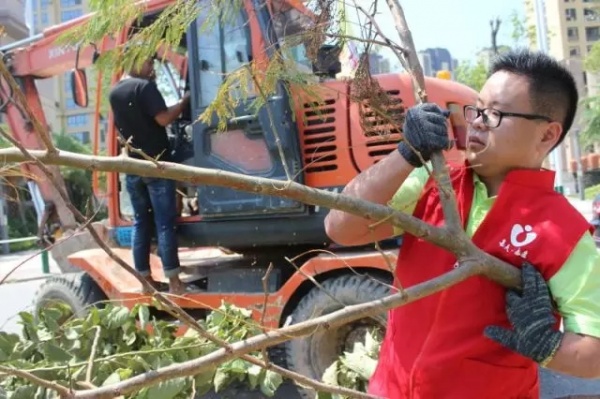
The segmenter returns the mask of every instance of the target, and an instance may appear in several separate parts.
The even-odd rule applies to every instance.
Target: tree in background
[[[7,187],[4,191],[8,207],[9,238],[22,238],[37,234],[37,219],[29,191],[26,187],[26,177],[22,176],[20,172],[16,171],[9,177],[5,177],[2,182]],[[65,166],[61,166],[60,170],[65,182],[70,198],[77,209],[84,214],[97,213],[93,220],[100,220],[107,217],[105,207],[100,205],[94,195],[92,185],[92,171]],[[92,155],[91,145],[82,143],[70,134],[60,133],[52,135],[53,143],[62,150],[87,155]],[[36,246],[34,242],[11,244],[11,251],[27,249]],[[12,145],[0,136],[0,148],[8,148]],[[6,130],[7,126],[2,128]]]
[[[502,22],[499,18],[490,21],[490,25],[492,32],[492,40],[491,47],[482,49],[476,57],[476,61],[468,60],[464,60],[460,62],[454,72],[454,76],[455,80],[469,86],[475,90],[480,91],[483,85],[488,76],[488,71],[489,59],[495,55],[516,47],[527,46],[535,46],[536,42],[536,29],[534,25],[528,23],[526,17],[521,17],[517,11],[513,10],[510,17],[510,25],[512,25],[512,30],[511,37],[514,42],[512,46],[502,45],[497,44],[495,39]]]
[[[600,140],[600,95],[593,95],[585,97],[581,100],[583,129],[582,129],[580,137],[583,145],[588,145],[596,141]],[[600,45],[595,43],[584,61],[584,68],[587,73],[596,74],[600,72]]]

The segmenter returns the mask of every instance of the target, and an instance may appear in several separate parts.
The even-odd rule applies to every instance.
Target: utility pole
[[[577,128],[572,136],[572,139],[575,151],[575,155],[577,164],[577,184],[579,188],[579,200],[585,200],[585,194],[583,178],[582,157],[581,147],[580,142],[580,130]]]
[[[545,14],[545,7],[544,0],[535,0],[535,7],[537,35],[537,39],[538,47],[541,52],[547,53],[548,51],[547,30]],[[550,160],[556,173],[555,190],[560,193],[564,193],[563,182],[563,168],[562,155],[563,145],[562,143],[552,151],[550,155]]]

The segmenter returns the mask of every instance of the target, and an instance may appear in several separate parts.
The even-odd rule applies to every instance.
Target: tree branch
[[[479,257],[483,263],[488,263],[494,268],[485,271],[486,276],[507,287],[520,289],[520,273],[516,268],[477,249],[470,241],[466,242],[456,239],[452,232],[432,226],[412,216],[394,210],[386,206],[372,203],[344,195],[305,186],[299,183],[256,177],[220,170],[195,167],[159,161],[161,168],[156,168],[152,162],[137,159],[118,157],[92,156],[62,151],[53,157],[40,150],[28,152],[32,157],[46,164],[61,165],[85,169],[132,174],[148,177],[166,178],[198,185],[202,184],[226,187],[262,195],[273,195],[333,209],[337,209],[375,221],[386,219],[392,224],[417,237],[422,237],[435,244],[450,251],[468,254],[470,258]],[[29,159],[15,148],[0,149],[0,162],[21,162]]]
[[[386,0],[393,17],[397,31],[406,50],[405,57],[406,70],[410,73],[413,80],[413,86],[416,102],[427,102],[427,95],[425,89],[425,80],[422,68],[419,61],[410,29],[408,27],[403,10],[398,0]],[[445,160],[442,153],[438,152],[433,154],[431,159],[434,171],[433,176],[437,183],[440,193],[440,197],[445,218],[446,224],[462,243],[466,245],[466,241],[470,241],[464,232],[460,220],[455,194],[453,190]]]

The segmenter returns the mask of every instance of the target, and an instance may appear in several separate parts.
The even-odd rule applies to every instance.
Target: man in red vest
[[[572,75],[552,58],[540,53],[521,51],[505,54],[496,60],[476,103],[465,107],[464,114],[469,125],[466,164],[451,167],[450,173],[465,231],[480,249],[522,269],[523,293],[511,292],[483,277],[471,278],[439,293],[391,311],[377,369],[370,382],[369,393],[392,399],[481,399],[539,398],[538,365],[578,377],[600,378],[600,258],[586,221],[563,196],[554,191],[554,172],[542,169],[543,160],[564,138],[573,122],[578,101],[577,89]],[[438,190],[421,163],[428,160],[433,152],[448,148],[446,112],[434,104],[422,104],[408,110],[403,131],[405,139],[396,151],[355,178],[344,190],[344,194],[393,207],[435,225],[444,223]],[[398,258],[395,280],[406,288],[460,267],[454,255],[410,234],[405,234]],[[403,233],[388,224],[373,225],[371,221],[333,209],[327,217],[325,224],[328,235],[341,245],[361,245]],[[419,158],[411,148],[421,153]]]

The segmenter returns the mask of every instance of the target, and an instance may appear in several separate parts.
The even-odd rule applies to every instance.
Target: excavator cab
[[[265,100],[267,105],[256,112],[251,108],[256,96],[261,96],[260,91],[251,83],[245,87],[230,88],[230,95],[239,100],[230,119],[219,129],[219,118],[214,114],[210,121],[202,122],[197,120],[218,96],[226,80],[231,74],[238,73],[252,61],[256,50],[253,46],[248,16],[245,10],[240,10],[235,17],[222,20],[207,29],[201,29],[210,9],[204,9],[188,31],[188,43],[192,44],[188,49],[190,68],[190,83],[192,94],[192,109],[194,148],[194,158],[185,163],[201,167],[241,173],[252,176],[283,180],[292,179],[302,184],[302,162],[298,140],[298,133],[290,105],[289,94],[280,81],[275,93]],[[283,215],[303,213],[306,209],[305,205],[297,201],[242,192],[226,188],[200,185],[197,189],[200,212],[204,221],[251,220],[257,225],[259,219],[269,219]],[[269,12],[264,7],[259,13]],[[245,90],[248,98],[243,98]]]
[[[303,160],[296,117],[286,82],[278,82],[276,91],[262,100],[267,104],[257,112],[252,106],[258,96],[264,95],[251,79],[245,88],[238,85],[229,89],[227,97],[237,100],[231,117],[225,122],[214,115],[208,120],[200,118],[210,105],[224,96],[223,87],[233,74],[241,75],[250,62],[258,57],[268,57],[267,43],[279,43],[281,35],[292,34],[296,31],[283,29],[281,24],[273,23],[272,8],[262,7],[255,9],[250,5],[237,9],[236,14],[205,25],[211,7],[201,8],[199,16],[189,27],[178,48],[158,56],[156,67],[158,85],[169,105],[171,101],[177,101],[186,89],[191,92],[191,109],[169,128],[174,141],[186,147],[180,163],[219,171],[240,173],[250,176],[304,183]],[[277,247],[293,244],[322,244],[327,241],[323,227],[324,210],[316,213],[300,201],[244,192],[217,186],[180,184],[177,191],[181,196],[181,216],[179,222],[180,243],[184,246],[208,246],[217,245],[237,250],[264,245]],[[115,235],[126,246],[130,236],[132,213],[124,183],[124,176],[118,176],[116,189],[120,194],[112,203],[116,211],[110,225],[115,227]],[[314,67],[305,55],[302,46],[292,50],[295,63],[306,72]],[[116,155],[118,150],[115,144],[117,132],[109,119],[109,141]],[[168,54],[185,54],[185,65],[170,62]],[[148,24],[160,13],[149,13],[140,24]],[[289,5],[285,17],[296,10]],[[286,27],[293,26],[288,20]]]

